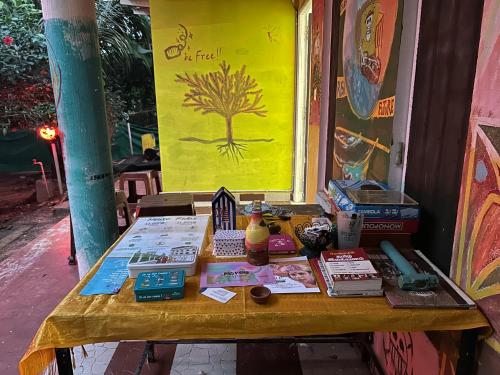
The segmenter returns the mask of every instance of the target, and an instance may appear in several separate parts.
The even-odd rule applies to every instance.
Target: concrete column
[[[41,0],[58,121],[62,141],[70,210],[71,211],[79,273],[82,278],[118,236],[118,230],[114,196],[114,190],[110,148],[106,120],[105,104],[94,0]]]

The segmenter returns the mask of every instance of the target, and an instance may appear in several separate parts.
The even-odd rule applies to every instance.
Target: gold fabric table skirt
[[[228,288],[238,294],[225,305],[199,294],[200,263],[211,261],[221,261],[212,257],[212,247],[209,239],[200,255],[196,276],[186,278],[184,299],[158,302],[136,303],[133,290],[134,280],[128,278],[118,295],[79,296],[79,292],[96,272],[105,255],[61,302],[42,324],[19,365],[20,374],[36,374],[47,368],[54,368],[55,348],[73,347],[93,343],[127,340],[254,338],[325,335],[332,335],[353,332],[395,331],[461,330],[490,326],[480,310],[444,309],[392,309],[383,297],[359,298],[330,298],[325,293],[272,295],[268,303],[264,305],[256,305],[249,296],[250,287],[238,287]],[[301,244],[292,233],[296,224],[309,220],[308,216],[294,216],[290,221],[281,222],[282,231],[293,235],[297,245]],[[248,222],[247,217],[238,217],[238,228],[245,228]]]

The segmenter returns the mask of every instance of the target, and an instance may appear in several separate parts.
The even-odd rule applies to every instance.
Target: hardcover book
[[[361,248],[356,249],[342,250],[326,250],[321,253],[321,262],[324,268],[328,278],[332,284],[334,291],[373,290],[381,290],[382,279],[380,275],[373,266],[365,251]]]
[[[343,291],[335,291],[331,282],[328,278],[327,273],[321,261],[321,260],[317,259],[311,259],[310,262],[311,266],[315,273],[320,285],[321,285],[326,292],[329,297],[375,297],[383,295],[383,290],[362,290],[342,292]]]
[[[423,273],[435,274],[439,280],[439,284],[436,289],[424,292],[405,291],[400,289],[397,282],[400,272],[388,256],[381,252],[374,253],[369,255],[370,259],[383,278],[383,287],[387,301],[394,308],[457,308],[468,309],[476,306],[473,300],[469,297],[433,264],[418,250],[401,252],[418,272]]]

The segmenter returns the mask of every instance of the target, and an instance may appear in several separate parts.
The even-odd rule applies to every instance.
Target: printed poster
[[[295,8],[290,0],[217,0],[151,0],[151,12],[159,136],[164,191],[216,191],[222,185],[232,191],[250,190],[291,191],[294,123]]]
[[[245,262],[221,262],[219,263],[206,263],[202,265],[202,271],[200,279],[200,288],[222,288],[232,286],[242,286],[261,285],[275,282],[273,272],[270,266],[255,266]]]
[[[270,267],[272,268],[276,283],[264,285],[271,290],[272,294],[299,293],[319,293],[320,291],[313,272],[306,257],[294,257],[290,258],[278,258],[270,260]]]
[[[389,157],[392,138],[392,127],[395,110],[395,96],[402,24],[403,0],[351,0],[341,2],[336,104],[333,178],[357,180],[373,179],[382,182],[387,182],[389,169]]]

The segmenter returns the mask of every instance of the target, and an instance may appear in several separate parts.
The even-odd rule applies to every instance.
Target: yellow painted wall
[[[290,0],[151,0],[151,9],[155,77],[163,183],[164,191],[214,191],[223,185],[231,190],[291,190],[293,149],[295,10]],[[228,145],[226,134],[226,119],[220,113],[221,104],[213,111],[203,114],[203,109],[195,111],[196,107],[185,106],[185,95],[190,92],[188,85],[180,81],[176,75],[193,79],[196,73],[201,81],[202,74],[220,72],[223,61],[230,65],[229,75],[246,66],[245,77],[249,75],[258,85],[250,91],[261,90],[262,97],[256,106],[255,113],[239,113],[232,117],[233,136],[235,145]],[[249,94],[247,107],[253,103],[255,95]],[[215,95],[215,103],[221,95]],[[229,151],[228,155],[221,155],[225,151]]]

